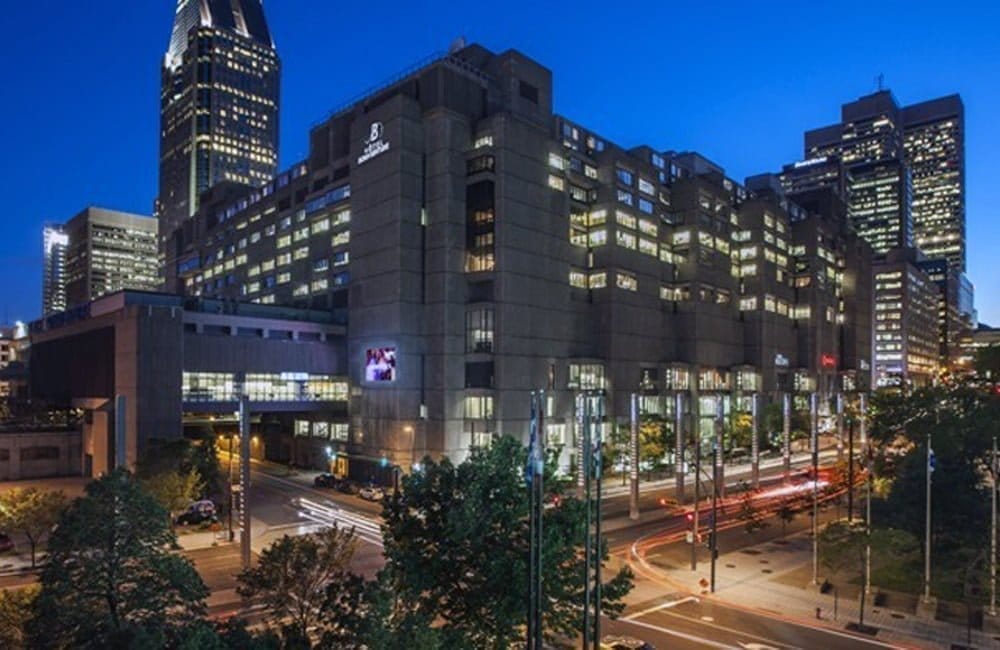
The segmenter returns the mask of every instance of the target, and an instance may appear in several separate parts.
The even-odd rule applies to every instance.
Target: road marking
[[[673,636],[703,645],[724,650],[739,650],[737,646],[729,645],[713,641],[693,635],[639,621],[630,621],[629,624],[638,626],[657,631],[667,635]]]
[[[620,620],[631,621],[653,612],[659,610],[672,608],[679,605],[690,602],[699,602],[698,598],[693,596],[689,596],[678,600],[670,601],[666,602],[629,615]]]
[[[779,648],[787,648],[791,650],[797,650],[798,646],[791,645],[775,641],[764,637],[749,633],[712,622],[714,619],[708,616],[701,617],[701,620],[692,618],[685,616],[665,611],[661,614],[692,622],[732,634],[739,637],[755,639],[770,644],[774,644]],[[811,628],[821,632],[825,632],[827,628]]]

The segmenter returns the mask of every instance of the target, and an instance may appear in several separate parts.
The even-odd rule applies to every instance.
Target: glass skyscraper
[[[280,64],[265,18],[261,0],[178,0],[170,43],[164,59],[162,71],[159,193],[156,210],[162,236],[166,237],[196,211],[200,194],[217,183],[230,182],[248,186],[262,186],[274,176],[278,162],[278,115]]]
[[[42,290],[42,309],[43,315],[64,311],[66,307],[65,266],[67,249],[69,241],[68,236],[63,226],[59,225],[46,225],[43,230],[43,252],[44,256]]]

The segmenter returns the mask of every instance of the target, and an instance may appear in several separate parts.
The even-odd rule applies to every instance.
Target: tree
[[[190,469],[184,472],[178,471],[170,471],[157,474],[140,482],[142,486],[168,514],[172,521],[173,515],[187,508],[191,502],[197,500],[203,493],[204,485],[198,472],[194,469]]]
[[[743,412],[733,413],[731,420],[728,424],[729,432],[730,449],[736,447],[747,449],[751,448],[753,437],[753,419],[750,413]]]
[[[48,558],[40,578],[41,589],[27,628],[32,647],[62,647],[101,648],[143,643],[167,645],[181,637],[186,626],[193,624],[204,614],[207,590],[190,561],[165,550],[177,541],[168,524],[166,511],[142,489],[127,470],[119,468],[87,485],[85,496],[76,500],[64,511],[50,540]]]
[[[787,525],[795,519],[797,511],[793,501],[791,498],[785,498],[782,501],[777,512],[778,517],[782,522],[782,538],[786,538]]]
[[[445,646],[440,630],[432,626],[432,620],[408,607],[393,588],[388,571],[381,571],[374,581],[365,582],[355,575],[344,584],[330,584],[327,595],[328,601],[324,606],[327,613],[327,627],[319,643],[321,648],[336,648],[340,650],[364,650],[377,647],[381,650],[443,650]]]
[[[1000,378],[1000,345],[994,345],[982,348],[976,353],[975,362],[975,368],[977,373],[983,377],[991,379],[995,381]]]
[[[860,577],[863,582],[867,558],[866,549],[869,545],[871,549],[871,562],[873,568],[889,558],[896,559],[912,553],[918,544],[916,538],[904,531],[888,528],[878,528],[871,530],[870,541],[866,524],[859,521],[840,520],[828,524],[819,535],[820,561],[825,567],[835,572],[848,572]],[[860,590],[859,628],[864,629],[865,589]]]
[[[922,537],[924,532],[927,467],[927,436],[931,435],[938,468],[933,475],[932,532],[934,556],[944,561],[957,557],[961,549],[981,548],[985,545],[987,529],[981,522],[989,519],[989,486],[983,479],[985,469],[989,467],[993,436],[1000,436],[1000,396],[971,383],[923,388],[904,395],[894,391],[881,391],[872,398],[872,439],[879,453],[875,460],[879,477],[887,480],[888,494],[885,499],[872,502],[875,520]]]
[[[658,416],[643,416],[639,428],[639,461],[647,465],[647,481],[650,477],[649,473],[654,466],[663,462],[667,446],[665,437],[666,429],[664,420]]]
[[[67,503],[65,495],[60,491],[51,491],[34,488],[20,489],[15,488],[0,494],[0,529],[21,532],[28,540],[31,550],[31,566],[36,567],[36,551],[38,546],[50,533]]]
[[[27,648],[27,640],[24,634],[25,625],[31,614],[33,602],[38,593],[37,585],[16,589],[0,590],[0,647],[11,649]]]
[[[195,498],[207,497],[216,499],[226,494],[226,481],[220,467],[214,437],[208,437],[199,441],[193,441],[186,438],[166,440],[157,440],[152,443],[152,449],[139,460],[136,475],[143,480],[148,480],[163,474],[176,473],[186,474],[192,471],[196,472],[201,481],[202,489]]]
[[[352,578],[349,567],[358,544],[353,530],[344,530],[335,526],[313,534],[291,537],[286,535],[264,550],[256,566],[245,570],[238,577],[239,582],[238,593],[246,599],[258,598],[266,605],[269,621],[283,626],[283,635],[287,639],[308,639],[311,630],[318,627],[331,636],[342,633],[340,629],[329,629],[331,620],[338,620],[343,614],[338,611],[333,619],[329,618],[330,610],[340,607],[353,609],[354,603],[328,597],[328,587],[337,591]]]
[[[384,507],[385,581],[402,614],[416,616],[417,620],[442,621],[440,632],[445,647],[507,648],[519,637],[526,622],[525,600],[528,584],[528,491],[523,480],[527,451],[516,439],[502,436],[488,449],[476,450],[461,465],[425,458],[422,470],[403,479],[401,495],[391,497]],[[549,637],[558,634],[573,636],[582,629],[583,572],[581,567],[586,505],[574,497],[564,497],[559,506],[544,510],[544,548],[542,573],[545,593],[543,624]],[[624,568],[603,585],[603,611],[613,617],[623,610],[622,598],[631,588],[631,573]],[[608,559],[605,543],[600,557]]]
[[[631,440],[630,425],[626,423],[611,428],[610,435],[602,441],[602,450],[603,470],[605,475],[613,473],[616,468],[621,467],[622,486],[626,482],[626,466],[630,459],[630,446]]]
[[[747,482],[742,481],[739,483],[740,497],[740,509],[737,515],[738,519],[744,522],[744,527],[747,533],[751,534],[768,526],[766,521],[764,515],[756,505],[754,499],[758,491],[753,490]]]

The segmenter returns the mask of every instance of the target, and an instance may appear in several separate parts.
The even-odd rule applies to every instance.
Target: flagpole
[[[931,434],[928,432],[927,439],[926,489],[925,546],[924,589],[923,599],[924,603],[930,603],[931,599],[930,593],[931,557],[931,497],[932,475],[934,468],[934,455],[931,445]]]
[[[997,555],[997,473],[998,469],[997,460],[997,438],[993,437],[992,460],[991,501],[991,544],[990,567],[990,593],[989,616],[996,616],[996,583],[997,565],[996,561]]]

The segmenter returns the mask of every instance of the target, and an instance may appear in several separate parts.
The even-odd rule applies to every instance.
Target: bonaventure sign
[[[390,149],[390,143],[384,139],[384,125],[380,122],[375,122],[370,125],[368,137],[364,141],[364,148],[362,153],[357,160],[357,164],[360,165],[365,163]]]

